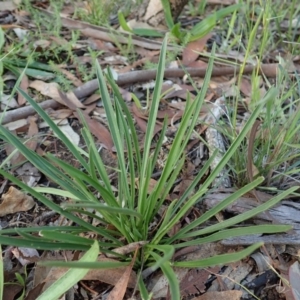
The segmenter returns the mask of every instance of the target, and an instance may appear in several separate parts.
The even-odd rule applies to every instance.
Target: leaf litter
[[[92,98],[84,101],[73,92],[61,91],[63,85],[81,88],[82,83],[93,78],[85,77],[79,69],[79,65],[84,66],[86,75],[93,72],[88,68],[92,61],[91,57],[85,55],[90,47],[100,52],[98,59],[103,67],[111,66],[117,74],[124,74],[157,62],[161,41],[134,37],[131,42],[136,46],[134,59],[130,60],[120,52],[117,45],[106,28],[85,23],[77,19],[71,19],[74,10],[69,5],[65,5],[61,13],[63,26],[67,29],[64,37],[50,36],[48,40],[41,39],[34,42],[35,49],[46,57],[60,47],[63,54],[61,60],[57,60],[53,66],[35,68],[29,66],[27,74],[22,77],[21,88],[33,96],[37,102],[49,98],[56,101],[51,102],[52,109],[49,113],[73,143],[80,146],[80,131],[81,125],[76,112],[77,107],[82,109],[87,123],[99,146],[106,148],[101,152],[106,165],[112,165],[114,160],[114,148],[99,95],[90,93],[86,95]],[[293,253],[298,253],[299,242],[295,242],[299,228],[297,215],[300,209],[299,204],[288,198],[277,207],[270,209],[271,220],[267,214],[256,216],[252,222],[275,222],[293,224],[295,232],[290,236],[283,235],[275,239],[279,242],[273,246],[275,250],[269,249],[275,241],[273,237],[267,236],[263,237],[267,246],[264,253],[259,254],[278,270],[281,276],[290,277],[293,297],[289,289],[281,290],[277,275],[271,285],[267,274],[275,275],[266,267],[261,269],[258,258],[249,258],[237,265],[196,270],[180,269],[177,274],[181,281],[181,289],[182,297],[197,299],[238,299],[247,297],[241,286],[248,286],[252,293],[258,292],[250,288],[261,274],[262,278],[260,297],[272,298],[266,294],[276,282],[277,295],[285,295],[287,299],[299,299],[297,282],[295,278],[299,277],[299,268],[295,256],[290,255],[289,264],[285,266],[286,250],[279,251],[279,245],[294,245]],[[226,139],[215,128],[228,111],[218,112],[214,111],[224,97],[231,97],[238,91],[244,95],[243,103],[239,107],[240,116],[251,110],[250,100],[253,96],[253,89],[250,76],[244,75],[238,86],[234,71],[226,75],[220,74],[211,80],[209,92],[202,113],[202,121],[195,127],[196,137],[188,145],[187,161],[178,181],[172,192],[181,195],[189,184],[189,177],[194,175],[211,153],[214,144],[219,144],[216,148],[224,152]],[[163,119],[167,118],[168,127],[167,136],[169,140],[163,144],[160,160],[155,168],[158,173],[162,168],[178,123],[181,119],[186,104],[187,90],[191,95],[191,100],[202,84],[202,79],[196,77],[197,88],[188,84],[188,80],[179,76],[169,76],[172,80],[165,81],[166,90],[170,89],[163,99],[156,124],[155,134],[161,130]],[[91,270],[84,279],[91,282],[82,282],[78,293],[98,295],[107,295],[106,288],[110,285],[115,287],[108,294],[108,299],[121,299],[128,289],[136,287],[136,274],[132,271],[134,255],[130,266],[113,270]],[[29,139],[25,144],[32,150],[42,154],[49,151],[75,165],[62,144],[43,126],[41,120],[25,116],[16,119],[6,126],[24,139]],[[8,227],[31,226],[34,222],[21,213],[32,209],[36,204],[32,198],[11,186],[2,178],[3,187],[0,208],[1,218],[10,215],[6,222]],[[50,184],[32,165],[24,164],[25,160],[6,145],[1,154],[2,160],[14,153],[10,160],[11,167],[25,183],[31,186]],[[207,63],[205,54],[209,53],[209,41],[216,37],[209,35],[203,38],[188,44],[181,54],[182,64],[187,67],[206,69]],[[213,243],[200,248],[189,249],[180,259],[189,260],[213,254],[234,251],[243,245],[254,242],[249,237],[226,240],[219,244]],[[148,111],[139,109],[131,101],[130,92],[140,93],[145,100],[147,90],[152,88],[136,80],[128,87],[120,88],[121,94],[125,96],[137,126],[140,130],[142,142],[148,119]],[[207,208],[212,207],[234,191],[231,178],[226,178],[226,185],[216,182],[214,192],[208,194],[204,200],[204,206],[197,207],[184,218],[187,224]],[[0,10],[6,12],[2,15],[11,21],[12,27],[22,25],[27,30],[15,32],[20,40],[35,26],[26,11],[18,11],[13,1],[4,1]],[[35,299],[44,288],[45,282],[55,281],[63,273],[57,268],[53,268],[41,277],[39,266],[30,270],[36,278],[33,288],[27,285],[27,299]],[[271,195],[254,190],[252,195],[240,198],[237,202],[226,208],[225,214],[239,214],[257,206],[257,192],[261,201],[267,201]],[[156,272],[149,280],[149,287],[153,286],[153,298],[168,297],[168,287],[162,274]],[[28,258],[27,264],[34,263],[21,247],[5,251],[17,269],[8,269],[7,279],[12,271],[25,272],[15,261]],[[1,110],[7,109],[11,111],[26,108],[26,101],[19,93],[16,99],[7,99],[7,103],[1,100]],[[245,58],[243,53],[231,51],[225,54],[218,54],[219,58],[244,62]],[[20,290],[15,284],[5,286],[4,293],[8,299],[13,299]],[[73,30],[77,30],[81,33],[79,42],[70,44],[70,35]],[[53,17],[53,12],[46,10],[47,4],[36,3],[40,12]],[[247,170],[249,177],[255,177],[258,170],[252,161]],[[261,78],[259,92],[261,96],[267,92],[266,82]],[[271,79],[276,76],[273,66],[268,66],[269,73],[264,72]],[[74,57],[68,60],[64,47],[70,47]],[[288,70],[298,70],[296,57],[289,66]],[[124,44],[128,43],[128,35],[122,33],[119,42]],[[54,257],[72,260],[72,256],[65,254]],[[278,63],[278,59],[271,52],[269,61]],[[54,222],[62,219],[50,214],[49,221]],[[24,51],[32,51],[31,44],[24,44]],[[156,180],[152,179],[148,190],[155,188]],[[7,77],[6,82],[12,81],[16,83],[16,77]],[[133,245],[128,252],[121,252],[129,254],[139,245]],[[205,144],[200,141],[194,141],[200,137],[206,140]],[[250,136],[248,141],[251,146],[254,142]],[[213,129],[218,136],[208,132]],[[252,285],[248,282],[246,278],[252,279]],[[36,261],[41,260],[36,252]],[[15,278],[11,278],[6,282],[13,282]],[[62,202],[66,199],[52,199]],[[222,177],[230,173],[226,170]],[[109,258],[99,257],[99,261]],[[18,214],[22,221],[16,220]],[[45,251],[45,255],[50,259],[49,254]],[[1,28],[10,28],[4,24]],[[170,194],[167,200],[173,199]],[[102,284],[94,284],[99,280]],[[179,65],[174,60],[173,65]],[[46,223],[48,218],[45,213]]]

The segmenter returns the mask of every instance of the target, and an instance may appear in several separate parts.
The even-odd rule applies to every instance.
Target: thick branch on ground
[[[145,70],[143,71],[133,71],[126,73],[120,74],[116,82],[120,86],[139,83],[142,82],[155,79],[156,77],[157,70]],[[6,124],[29,116],[35,113],[35,111],[30,105],[9,111],[4,114],[0,114],[0,119],[2,120],[2,124]],[[186,70],[178,69],[165,69],[165,78],[171,78],[182,77],[188,72],[191,76],[204,77],[207,71],[206,68],[186,68]],[[73,91],[77,98],[81,99],[90,95],[98,89],[98,80],[94,79],[77,88]],[[237,67],[215,67],[212,72],[212,76],[216,76],[233,75],[237,74],[241,70]],[[276,77],[277,73],[278,64],[268,64],[260,66],[259,73],[271,78]],[[43,109],[59,107],[59,104],[54,100],[47,100],[40,104]],[[256,66],[246,66],[243,70],[243,74],[251,74],[256,68]]]

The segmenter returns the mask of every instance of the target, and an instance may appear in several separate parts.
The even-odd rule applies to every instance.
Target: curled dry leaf
[[[8,191],[7,193],[2,196],[2,202],[0,205],[0,217],[2,217],[8,214],[11,214],[22,211],[27,211],[31,209],[35,204],[33,198],[27,195],[22,192],[11,186]]]
[[[39,258],[39,254],[37,250],[32,248],[29,248],[20,247],[12,249],[12,252],[17,259],[23,266],[28,264],[36,262]]]
[[[123,255],[126,255],[134,251],[138,248],[140,248],[148,243],[148,241],[140,241],[138,242],[134,242],[124,246],[117,248],[113,249],[113,252]],[[116,257],[116,255],[108,253],[107,252],[106,256],[112,258]]]
[[[53,82],[47,83],[43,81],[39,80],[34,80],[36,81],[31,82],[30,87],[33,88],[38,91],[43,95],[45,96],[53,99],[61,104],[66,106],[74,110],[76,110],[76,108],[85,108],[85,107],[77,98],[73,92],[70,92],[65,94],[59,90],[59,86],[57,83]]]

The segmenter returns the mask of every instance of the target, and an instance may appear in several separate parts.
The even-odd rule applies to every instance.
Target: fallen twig
[[[121,74],[115,82],[120,86],[153,80],[156,76],[157,70],[143,70],[141,71],[133,71]],[[35,113],[35,111],[30,105],[6,112],[3,117],[3,113],[0,114],[0,121],[2,118],[2,124],[6,124],[29,116]],[[166,69],[164,74],[166,78],[182,77],[187,73],[194,77],[204,77],[206,73],[206,68],[186,68],[185,70],[181,69]],[[84,98],[90,95],[98,89],[98,80],[96,79],[87,82],[73,91],[77,98],[80,99]],[[231,75],[232,76],[240,72],[240,67],[215,67],[212,71],[212,77],[217,76]],[[259,71],[258,69],[259,74],[263,74],[267,77],[276,77],[278,64],[266,64],[260,66]],[[47,100],[39,105],[44,109],[51,108],[57,108],[60,104],[54,100]],[[243,74],[250,74],[258,67],[254,66],[246,66],[243,71]]]

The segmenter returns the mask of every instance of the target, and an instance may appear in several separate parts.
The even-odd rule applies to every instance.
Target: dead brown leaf
[[[25,299],[26,300],[36,300],[41,294],[43,290],[45,283],[44,281],[43,283],[36,285],[34,288],[30,290]]]
[[[220,267],[212,267],[214,268],[200,269],[192,269],[188,271],[188,272],[181,281],[180,284],[180,288],[181,296],[188,296],[194,294],[198,294],[200,290],[201,293],[205,292],[206,288],[205,284],[209,277],[213,273],[218,273],[220,269]]]
[[[31,209],[35,204],[34,200],[29,196],[18,190],[12,186],[11,186],[8,191],[8,192],[2,195],[2,202],[0,205],[0,216],[2,217],[8,214],[11,214],[22,211],[27,211]]]
[[[185,66],[189,66],[189,64],[195,61],[197,61],[196,60],[205,47],[208,40],[212,35],[211,33],[195,41],[188,43],[186,47],[184,48],[182,56],[182,62]]]
[[[145,241],[141,241],[137,242],[134,242],[124,246],[117,248],[116,248],[112,250],[115,254],[116,253],[123,255],[126,255],[134,251],[137,247],[139,248],[147,244],[149,242]],[[105,255],[110,258],[115,258],[116,256],[116,255],[108,253]]]
[[[78,108],[85,108],[85,107],[77,98],[73,92],[64,93],[59,90],[59,86],[57,83],[53,82],[47,83],[43,81],[39,80],[34,80],[36,81],[31,82],[29,86],[30,87],[38,91],[43,95],[47,97],[51,98],[63,105],[68,107],[73,110],[75,110]]]
[[[193,298],[193,300],[213,300],[217,299],[228,300],[240,300],[242,295],[242,291],[232,290],[228,291],[214,292],[208,292],[198,297]]]
[[[10,300],[14,300],[16,295],[21,292],[22,288],[23,287],[19,284],[14,283],[4,284],[3,294],[3,298],[1,299]]]
[[[98,121],[89,117],[86,113],[83,113],[83,115],[87,124],[89,128],[91,133],[97,138],[100,143],[104,145],[106,149],[111,150],[112,150],[113,146],[114,146],[112,138],[110,133],[108,129]],[[80,119],[77,113],[74,113],[75,116],[80,120]]]
[[[146,132],[147,126],[147,122],[144,120],[148,120],[148,117],[146,113],[144,114],[135,106],[137,105],[133,105],[132,108],[132,112],[135,119],[135,120],[140,128],[143,132]],[[162,128],[162,124],[161,123],[157,121],[155,125],[154,131],[153,135],[157,134]]]
[[[129,266],[127,266],[123,274],[116,284],[112,291],[110,293],[107,298],[107,300],[116,300],[123,299],[127,288],[128,286],[128,284],[134,263],[135,262],[139,246],[135,249],[135,251],[134,256]]]
[[[23,266],[37,261],[39,258],[39,254],[37,250],[32,248],[29,248],[19,247],[17,248],[13,248],[11,251],[17,259]]]
[[[251,81],[248,79],[244,77],[243,77],[240,84],[240,89],[243,94],[247,97],[251,97],[252,93],[252,88]]]
[[[29,84],[29,80],[26,74],[25,73],[22,77],[20,85],[20,87],[23,91],[27,92],[27,91]],[[18,91],[18,97],[17,99],[19,106],[23,106],[26,102],[26,100]]]

